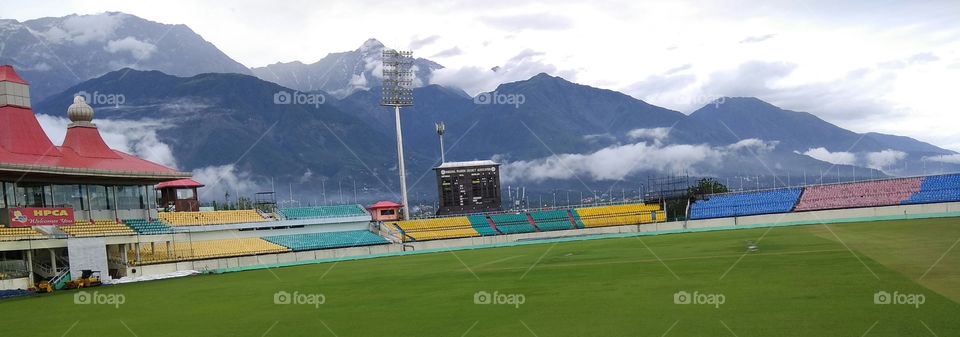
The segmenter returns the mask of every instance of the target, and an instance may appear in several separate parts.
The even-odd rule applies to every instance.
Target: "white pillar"
[[[52,270],[54,274],[57,274],[57,266],[56,255],[54,249],[50,248],[49,247],[48,251],[50,255],[51,264]]]
[[[34,273],[32,262],[32,250],[28,249],[26,252],[26,256],[27,262],[26,260],[28,274],[29,282],[31,286],[35,286]]]
[[[403,209],[404,218],[409,219],[410,217],[406,185],[405,176],[405,168],[404,161],[402,137],[400,113],[400,107],[395,105],[395,114],[396,130],[398,153],[398,160],[399,164],[398,166],[400,179],[401,193],[401,202]]]

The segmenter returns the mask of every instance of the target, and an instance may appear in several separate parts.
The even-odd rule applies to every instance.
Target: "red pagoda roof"
[[[161,184],[156,185],[155,189],[160,190],[160,189],[175,188],[189,188],[204,187],[204,185],[191,179],[181,179],[179,180],[170,181],[159,183]]]
[[[2,65],[0,68],[0,82],[10,82],[27,85],[28,83],[21,78],[17,75],[14,69],[11,65]]]
[[[389,201],[380,201],[369,207],[367,208],[370,209],[374,209],[393,208],[398,208],[403,206],[400,204]]]
[[[63,146],[55,146],[42,129],[30,107],[7,104],[0,105],[0,171],[6,171],[81,176],[145,178],[162,180],[189,177],[189,173],[179,172],[171,168],[132,156],[109,148],[104,141],[95,125],[87,121],[77,120],[68,128]],[[13,83],[20,86],[28,85],[15,72],[10,65],[0,66],[0,95],[17,95],[24,96],[25,90],[17,90],[9,93],[3,83]],[[92,119],[92,110],[83,100],[78,98],[73,106],[81,105],[88,110]],[[24,97],[28,102],[30,97]]]

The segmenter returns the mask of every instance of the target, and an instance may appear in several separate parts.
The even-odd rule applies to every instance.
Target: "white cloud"
[[[649,170],[664,172],[674,172],[684,169],[689,169],[697,164],[715,162],[722,156],[721,152],[706,145],[652,145],[645,143],[612,146],[589,154],[563,154],[538,160],[509,162],[503,165],[502,173],[504,182],[525,181],[564,180],[576,177],[588,177],[595,180],[619,180],[633,174]]]
[[[960,164],[960,154],[953,154],[949,155],[945,155],[925,157],[924,156],[923,160],[928,161],[938,162],[952,164]]]
[[[646,140],[652,140],[661,141],[667,138],[671,129],[666,127],[659,127],[657,128],[642,128],[631,130],[627,134],[630,139],[637,140],[643,139]]]
[[[126,17],[126,15],[122,14],[101,13],[101,14],[90,15],[72,16],[65,19],[57,26],[50,27],[47,31],[38,33],[51,43],[56,43],[71,42],[78,45],[84,45],[92,41],[104,41],[111,37]]]
[[[754,138],[750,138],[741,140],[733,144],[728,145],[727,148],[733,151],[737,151],[741,150],[746,149],[750,150],[757,154],[767,153],[774,150],[779,143],[779,141],[765,141],[760,139]]]
[[[853,165],[862,166],[883,171],[884,169],[892,166],[907,157],[907,153],[890,149],[874,152],[870,152],[854,153],[842,151],[838,152],[832,152],[822,147],[811,149],[801,154],[809,156],[815,159],[838,165]]]
[[[127,37],[122,39],[109,41],[104,48],[107,51],[111,53],[128,52],[135,58],[139,60],[146,60],[158,49],[155,45],[150,43],[141,41],[133,37]]]
[[[575,77],[575,72],[567,70],[561,70],[554,65],[543,62],[544,53],[527,49],[509,59],[505,64],[494,69],[472,66],[457,68],[445,68],[434,71],[430,83],[460,88],[472,96],[482,92],[491,91],[503,83],[526,80],[540,73],[545,73],[571,80]]]
[[[441,38],[439,35],[432,35],[427,37],[421,38],[415,36],[412,40],[409,45],[410,50],[417,50],[423,47],[430,45],[434,43]]]
[[[883,171],[884,169],[906,158],[908,154],[904,152],[888,149],[877,152],[870,152],[866,153],[867,167]]]
[[[225,193],[229,192],[231,196],[231,200],[236,200],[237,196],[250,196],[254,193],[263,190],[262,186],[253,178],[251,173],[237,170],[235,166],[231,164],[217,166],[210,166],[193,170],[193,175],[192,179],[206,185],[199,192],[199,196],[201,200],[223,200]]]
[[[824,161],[832,164],[843,165],[853,165],[857,163],[856,154],[849,152],[832,152],[822,147],[811,149],[803,153],[803,154],[818,160]]]
[[[138,121],[124,120],[95,120],[101,135],[107,145],[113,149],[123,152],[172,168],[177,168],[177,162],[169,145],[160,141],[156,133],[167,125],[157,120],[142,120]],[[69,120],[62,117],[56,117],[37,113],[37,118],[43,130],[55,145],[61,145],[65,137]]]

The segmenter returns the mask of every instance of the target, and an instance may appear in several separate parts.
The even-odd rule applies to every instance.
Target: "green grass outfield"
[[[401,256],[204,276],[86,289],[103,299],[122,294],[124,302],[118,306],[102,304],[74,304],[75,291],[62,291],[52,294],[0,302],[0,336],[540,336],[960,336],[960,218],[780,227],[567,242]],[[324,294],[324,304],[274,304],[276,293]],[[505,304],[475,304],[475,293],[483,292],[523,296],[520,306]],[[876,292],[900,293],[902,299],[924,299],[923,305],[873,303]],[[675,304],[675,294],[683,291],[707,300],[724,298],[722,305]],[[745,253],[746,240],[759,241],[759,252]]]

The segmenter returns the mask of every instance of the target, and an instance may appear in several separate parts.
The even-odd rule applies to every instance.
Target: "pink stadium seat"
[[[885,206],[897,205],[908,199],[920,189],[922,178],[908,178],[889,180],[840,184],[806,187],[794,211],[804,211],[847,208]]]

